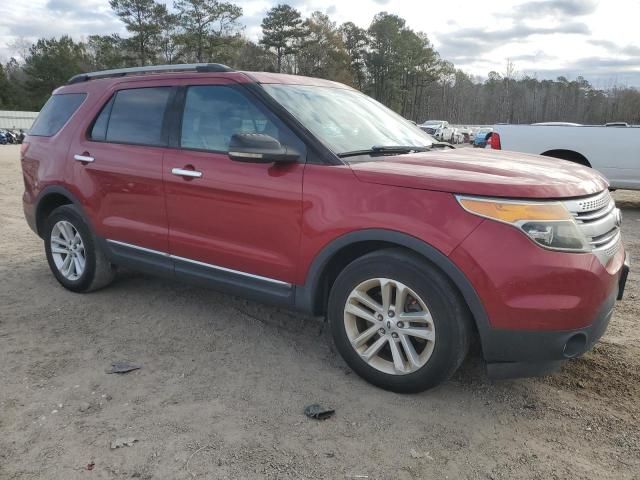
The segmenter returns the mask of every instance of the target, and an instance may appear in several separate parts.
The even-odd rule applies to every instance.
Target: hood
[[[387,156],[368,162],[354,162],[349,165],[358,179],[363,182],[482,196],[521,198],[538,198],[542,199],[576,197],[599,193],[608,187],[608,183],[604,177],[595,170],[570,162],[553,158],[520,153],[494,150],[477,150],[469,148],[462,148],[393,156]]]

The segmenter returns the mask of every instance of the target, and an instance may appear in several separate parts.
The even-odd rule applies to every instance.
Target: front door
[[[302,186],[305,152],[304,144],[280,121],[244,88],[220,79],[218,84],[186,86],[181,92],[183,110],[179,136],[179,148],[166,151],[163,168],[169,225],[169,249],[176,262],[176,273],[180,274],[182,266],[209,269],[220,275],[260,282],[264,281],[285,285],[294,283],[300,243],[302,207]],[[227,153],[230,139],[234,133],[261,133],[270,135],[302,152],[300,163],[285,165],[232,162]]]

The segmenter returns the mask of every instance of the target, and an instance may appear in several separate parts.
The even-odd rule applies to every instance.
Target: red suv
[[[28,224],[44,241],[47,259],[55,278],[67,289],[84,293],[109,284],[118,265],[208,285],[223,291],[328,317],[336,346],[348,364],[370,383],[402,393],[429,389],[450,377],[464,360],[472,336],[478,336],[491,377],[509,377],[545,373],[589,349],[605,331],[616,299],[621,297],[628,269],[620,235],[621,216],[607,189],[607,181],[595,171],[569,162],[510,152],[444,148],[419,128],[358,91],[330,81],[278,74],[238,72],[217,64],[134,68],[81,74],[53,93],[23,143],[21,154],[25,185],[24,208]]]

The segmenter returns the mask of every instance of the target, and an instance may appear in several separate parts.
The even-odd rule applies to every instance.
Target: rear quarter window
[[[82,103],[86,97],[86,93],[71,93],[69,94],[58,94],[51,96],[41,110],[32,127],[29,131],[29,135],[34,136],[44,136],[46,137],[55,135],[67,122]]]

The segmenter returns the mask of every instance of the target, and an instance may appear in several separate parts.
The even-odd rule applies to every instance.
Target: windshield
[[[371,98],[354,90],[338,88],[279,84],[264,84],[264,89],[337,155],[364,150],[369,150],[374,147],[401,146],[430,147],[434,141],[433,138],[405,119]]]

